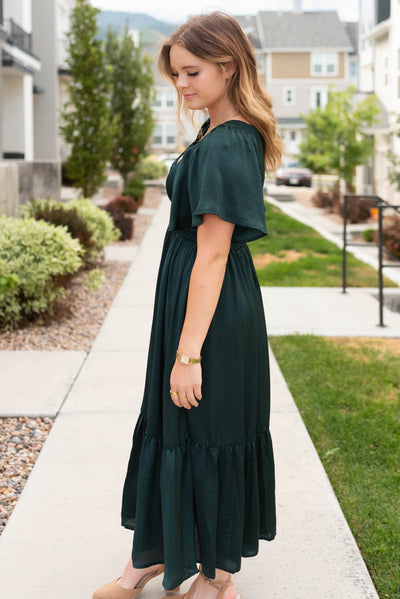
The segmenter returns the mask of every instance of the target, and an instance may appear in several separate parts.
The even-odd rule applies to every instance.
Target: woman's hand
[[[201,363],[187,365],[175,360],[175,363],[171,373],[170,382],[170,388],[175,394],[171,392],[171,398],[174,404],[178,407],[182,407],[190,410],[192,406],[197,407],[198,405],[198,400],[201,400],[201,390],[202,376]]]

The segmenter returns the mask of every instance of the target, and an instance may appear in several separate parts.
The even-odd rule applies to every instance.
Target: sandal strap
[[[231,577],[230,573],[228,578],[226,581],[215,579],[211,579],[205,576],[203,572],[201,570],[200,572],[201,576],[205,579],[206,582],[221,592],[227,590],[225,589],[234,584],[231,578]]]

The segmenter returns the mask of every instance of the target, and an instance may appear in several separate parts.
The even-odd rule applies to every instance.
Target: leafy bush
[[[374,229],[365,229],[361,234],[363,240],[367,242],[375,242],[377,238],[377,231]]]
[[[51,200],[39,200],[29,203],[23,208],[22,213],[25,216],[46,220],[56,225],[62,224],[67,226],[72,236],[76,237],[81,243],[85,251],[84,257],[86,262],[93,261],[107,244],[119,238],[119,233],[114,227],[112,219],[100,208],[96,206],[89,200],[80,199],[78,200],[72,200],[64,203]]]
[[[0,220],[0,325],[5,326],[12,326],[25,317],[30,318],[40,313],[51,312],[55,302],[62,298],[65,292],[64,285],[67,279],[80,268],[82,262],[81,257],[82,249],[78,241],[72,238],[64,227],[57,227],[43,221],[37,221],[32,218],[21,219],[9,218],[2,216]]]
[[[326,209],[329,213],[338,213],[343,219],[344,211],[344,204],[341,195],[339,184],[337,182],[330,190],[326,192],[321,189],[318,189],[311,198],[313,204],[318,207]],[[370,209],[373,202],[368,198],[361,197],[357,198],[349,198],[347,202],[347,222],[354,223],[364,222],[370,219]]]
[[[328,212],[333,212],[337,211],[340,206],[340,199],[341,197],[339,185],[336,183],[333,187],[326,192],[321,189],[319,189],[312,195],[311,200],[314,205],[320,208],[324,208],[328,210]]]
[[[312,204],[319,208],[330,208],[332,207],[331,200],[329,193],[322,190],[323,189],[318,189],[311,197]]]
[[[158,179],[168,174],[168,168],[164,162],[155,160],[151,158],[147,157],[140,160],[135,167],[135,176],[140,179],[145,180],[151,180]]]
[[[133,198],[127,195],[121,195],[117,196],[105,206],[106,211],[110,208],[116,208],[126,213],[132,214],[137,212],[139,205]]]
[[[89,251],[88,255],[89,259],[95,259],[105,246],[119,238],[119,234],[114,225],[113,220],[104,210],[94,205],[90,199],[78,199],[66,202],[65,207],[70,208],[75,208],[80,216],[87,222],[88,226],[91,230],[93,235],[94,247]]]
[[[400,259],[400,216],[394,214],[387,217],[383,220],[383,242],[386,249],[395,257]]]
[[[30,202],[23,212],[36,220],[43,220],[57,226],[65,226],[72,237],[76,238],[84,249],[86,253],[91,251],[94,247],[93,233],[87,222],[78,212],[76,208],[67,208],[64,204],[56,202],[52,200],[41,200]]]
[[[119,240],[123,241],[127,240],[132,239],[134,227],[133,219],[125,214],[125,212],[114,206],[109,207],[104,208],[108,213],[113,220],[114,225],[119,231]]]
[[[146,187],[143,181],[139,179],[131,179],[128,183],[127,187],[122,191],[122,196],[129,196],[133,198],[140,204],[143,202],[144,195]]]
[[[369,198],[359,197],[355,197],[353,198],[349,198],[347,202],[347,221],[351,223],[357,223],[364,222],[369,220],[371,215],[370,209],[373,204],[373,200]],[[340,204],[337,211],[343,218],[344,216],[344,205]]]

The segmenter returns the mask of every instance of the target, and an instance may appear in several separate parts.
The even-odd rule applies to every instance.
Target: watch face
[[[185,364],[189,364],[190,362],[190,357],[185,355],[182,355],[181,358],[181,362]]]

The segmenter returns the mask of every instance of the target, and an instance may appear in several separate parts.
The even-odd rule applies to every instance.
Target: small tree
[[[389,178],[390,182],[396,186],[397,191],[400,191],[400,157],[393,152],[394,151],[389,151],[387,156],[392,165],[393,169],[389,173]],[[399,127],[395,133],[396,136],[400,138],[400,127]],[[397,123],[400,125],[400,114],[397,119]]]
[[[352,191],[354,174],[356,166],[366,163],[373,152],[374,139],[363,131],[372,125],[379,110],[378,104],[375,96],[370,96],[354,105],[353,97],[355,92],[354,86],[342,91],[337,91],[331,88],[327,105],[324,109],[319,108],[303,117],[306,127],[304,139],[300,146],[298,157],[301,163],[316,173],[325,173],[336,174],[339,179],[345,179],[347,191]]]
[[[106,51],[107,61],[110,66],[111,94],[110,108],[111,112],[111,117],[116,123],[113,140],[111,163],[123,178],[125,186],[139,159],[144,156],[147,144],[154,127],[154,122],[152,114],[153,84],[152,64],[150,58],[143,55],[140,46],[135,46],[134,41],[126,26],[123,38],[119,39],[116,33],[109,29],[106,44]]]
[[[67,162],[67,175],[74,181],[74,186],[81,190],[84,197],[90,197],[96,192],[105,179],[104,170],[110,156],[111,148],[110,119],[108,105],[108,87],[105,62],[100,40],[96,40],[97,30],[96,16],[98,9],[92,7],[89,0],[78,0],[71,14],[71,23],[68,39],[69,50],[68,65],[70,76],[68,87],[69,99],[64,106],[61,116],[63,124],[60,128],[66,141],[70,146],[70,155]]]

